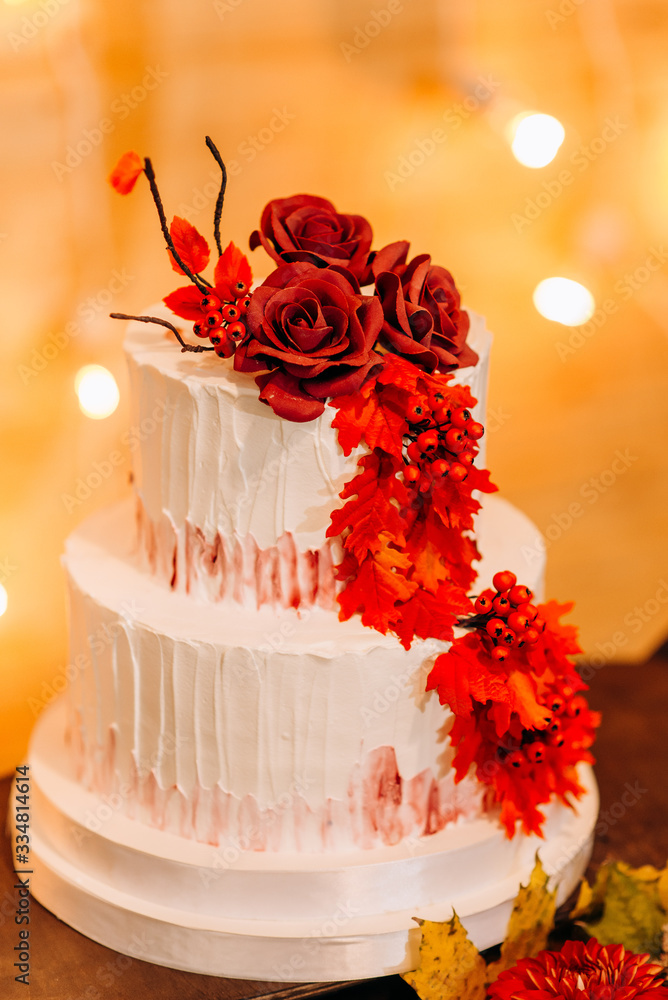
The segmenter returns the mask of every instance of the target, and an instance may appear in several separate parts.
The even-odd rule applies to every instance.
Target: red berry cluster
[[[436,390],[428,396],[426,403],[424,397],[414,396],[408,400],[407,419],[411,427],[411,432],[405,436],[405,464],[403,475],[406,484],[416,488],[422,493],[428,493],[433,483],[447,479],[461,483],[467,476],[478,450],[477,441],[484,435],[484,428],[482,424],[473,420],[471,412],[465,407],[452,408],[447,405],[444,394]]]
[[[578,756],[580,751],[591,745],[592,740],[588,733],[592,723],[591,715],[586,698],[581,694],[576,692],[570,685],[565,684],[547,698],[546,708],[549,713],[549,720],[545,729],[523,730],[519,745],[501,747],[502,762],[517,771],[522,772],[535,765],[549,762],[555,751],[574,751]]]
[[[537,608],[531,603],[532,591],[524,585],[518,585],[516,575],[508,570],[496,573],[492,579],[494,590],[486,590],[476,600],[474,605],[476,616],[460,623],[465,627],[483,630],[492,642],[491,657],[501,664],[508,658],[510,649],[518,649],[537,643],[545,627],[545,621],[539,616]]]
[[[243,319],[250,304],[249,289],[245,282],[239,281],[231,289],[232,298],[223,300],[216,294],[210,293],[203,297],[200,304],[204,316],[194,324],[193,331],[198,338],[209,338],[218,356],[228,358],[234,354],[237,341],[247,332]]]

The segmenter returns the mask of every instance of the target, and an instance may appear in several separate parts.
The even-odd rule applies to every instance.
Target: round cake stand
[[[446,920],[456,911],[479,950],[502,941],[518,886],[528,881],[537,853],[557,890],[557,903],[565,900],[580,880],[590,855],[598,807],[597,788],[590,768],[582,767],[580,777],[587,791],[575,809],[550,805],[543,839],[518,835],[509,841],[497,823],[487,819],[451,824],[440,833],[392,847],[338,854],[285,854],[241,852],[230,845],[201,845],[122,816],[119,795],[97,796],[83,789],[74,776],[65,742],[65,705],[59,700],[40,717],[29,750],[31,797],[31,887],[36,898],[59,918],[88,937],[119,952],[176,969],[231,978],[294,982],[321,982],[371,978],[409,970],[417,966],[420,934],[414,918]]]

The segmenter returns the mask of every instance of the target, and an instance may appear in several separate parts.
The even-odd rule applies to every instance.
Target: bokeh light
[[[120,396],[117,384],[112,374],[104,367],[97,365],[87,365],[79,370],[75,378],[75,389],[78,397],[80,408],[85,415],[93,419],[104,419],[113,413],[118,405]]]
[[[6,590],[4,586],[0,583],[0,616],[4,615],[7,609],[8,603],[8,595]]]
[[[541,113],[524,112],[514,117],[508,128],[508,135],[513,154],[522,165],[532,168],[541,168],[553,160],[565,138],[564,126],[553,116]]]
[[[542,280],[536,287],[533,294],[533,301],[536,308],[541,315],[550,320],[569,326],[578,326],[588,321],[592,316],[595,310],[595,301],[588,289],[578,282],[562,277],[553,277]]]

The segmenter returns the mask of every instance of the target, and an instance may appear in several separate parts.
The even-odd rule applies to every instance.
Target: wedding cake
[[[495,495],[484,468],[483,429],[491,337],[481,317],[462,309],[451,276],[424,256],[407,262],[407,243],[372,251],[370,226],[359,216],[340,216],[325,199],[299,195],[267,205],[250,247],[263,245],[278,267],[253,291],[247,259],[233,246],[221,250],[218,208],[214,225],[219,254],[213,285],[202,277],[210,256],[205,241],[185,219],[163,225],[174,268],[192,281],[126,327],[125,348],[130,371],[133,496],[81,524],[66,544],[72,670],[69,690],[39,720],[28,755],[33,787],[33,894],[72,927],[121,952],[180,969],[231,977],[297,981],[351,980],[412,969],[420,936],[414,918],[448,919],[455,909],[478,948],[500,942],[519,883],[528,879],[537,850],[563,901],[576,885],[588,859],[598,800],[588,764],[595,723],[569,656],[577,650],[572,629],[557,622],[564,609],[543,599],[544,569],[538,532],[522,513]],[[120,164],[113,183],[125,192],[144,171],[164,218],[150,162],[130,156]]]

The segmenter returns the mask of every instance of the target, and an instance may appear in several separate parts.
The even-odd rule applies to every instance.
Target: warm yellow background
[[[585,647],[592,655],[640,660],[664,638],[668,621],[666,538],[668,362],[668,193],[667,6],[662,0],[440,0],[377,0],[220,0],[188,3],[141,0],[28,0],[0,4],[2,181],[0,240],[2,323],[0,364],[4,485],[0,526],[0,580],[9,592],[9,609],[0,622],[0,772],[18,761],[36,714],[61,685],[67,660],[64,589],[59,560],[65,535],[87,514],[127,491],[128,460],[70,511],[63,499],[118,447],[128,421],[127,398],[108,421],[89,421],[78,412],[71,382],[80,365],[94,361],[107,365],[125,386],[120,326],[105,317],[111,309],[137,311],[175,287],[145,185],[123,201],[104,182],[117,157],[130,147],[152,156],[169,214],[185,214],[210,236],[212,164],[202,142],[207,131],[240,169],[230,183],[222,234],[244,246],[266,200],[303,191],[329,196],[341,210],[364,214],[373,222],[377,246],[402,237],[453,271],[470,306],[485,314],[496,335],[490,398],[489,460],[504,494],[524,509],[550,537],[548,593],[576,599]],[[616,310],[560,357],[572,331],[538,317],[530,298],[537,281],[556,273],[580,280]],[[527,170],[512,158],[502,132],[509,115],[524,108],[543,110],[561,118],[568,134],[557,160],[541,170]],[[419,148],[425,160],[400,182],[390,176]],[[540,193],[545,207],[527,224],[516,219]],[[559,194],[558,177],[569,168],[574,181]],[[374,9],[386,26],[366,28]],[[628,456],[626,468],[613,464],[617,450]],[[642,270],[654,251],[658,270]],[[429,146],[435,128],[446,138]],[[573,503],[581,512],[567,524]],[[62,334],[74,322],[75,337]]]

